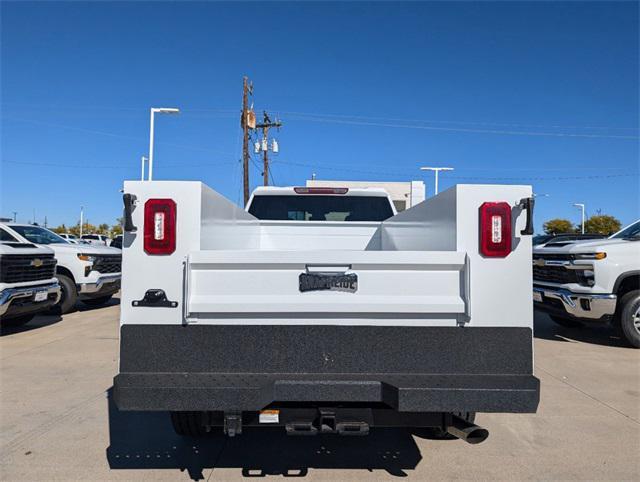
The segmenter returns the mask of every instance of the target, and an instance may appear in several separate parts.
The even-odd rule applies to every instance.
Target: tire
[[[549,315],[550,318],[557,324],[564,327],[569,328],[580,328],[584,325],[579,321],[568,317],[564,317],[556,315]]]
[[[206,428],[202,422],[202,412],[185,411],[175,412],[171,412],[171,420],[175,433],[181,436],[190,437],[201,437],[207,434]]]
[[[17,317],[6,319],[8,320],[2,320],[1,323],[3,327],[19,327],[24,325],[33,319],[35,315],[31,314],[29,315],[25,315]]]
[[[60,274],[56,274],[56,278],[57,278],[61,287],[61,299],[56,307],[60,314],[66,314],[72,311],[75,307],[78,295],[75,283],[70,277]]]
[[[413,434],[419,437],[434,440],[453,440],[457,438],[447,432],[441,427],[429,427],[427,428],[420,428],[413,431]],[[460,417],[471,423],[474,423],[476,414],[475,412],[455,412],[452,414]]]
[[[97,306],[101,306],[109,302],[111,299],[113,295],[106,295],[108,296],[104,296],[95,298],[83,299],[82,302],[87,305],[92,307]]]
[[[619,301],[621,307],[620,314],[620,328],[625,339],[635,348],[640,348],[640,290],[634,290],[625,294]]]

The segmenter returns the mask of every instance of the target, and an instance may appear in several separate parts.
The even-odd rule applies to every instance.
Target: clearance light
[[[344,194],[348,193],[349,189],[347,188],[339,188],[317,187],[295,187],[294,190],[297,194],[317,194],[315,195],[322,194]]]

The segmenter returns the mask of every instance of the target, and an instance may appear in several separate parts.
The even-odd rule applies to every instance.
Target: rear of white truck
[[[231,436],[242,432],[243,427],[281,425],[290,434],[338,433],[344,435],[365,435],[372,426],[431,427],[434,431],[475,443],[484,440],[488,432],[472,423],[475,412],[535,412],[539,399],[539,382],[533,375],[531,229],[533,204],[530,186],[459,185],[385,220],[353,216],[317,218],[285,203],[285,217],[260,216],[255,206],[246,212],[200,182],[125,182],[125,229],[123,244],[120,368],[114,383],[114,399],[121,410],[170,411],[176,432],[186,435],[199,435],[220,427]],[[325,193],[297,187],[296,196],[328,195],[337,206],[350,194],[346,188]]]

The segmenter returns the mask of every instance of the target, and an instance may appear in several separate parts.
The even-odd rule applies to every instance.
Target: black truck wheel
[[[109,295],[105,296],[100,297],[83,299],[82,302],[87,305],[92,307],[97,306],[101,306],[109,302],[111,299],[113,295]]]
[[[171,419],[174,430],[179,436],[194,437],[201,437],[207,434],[207,430],[202,421],[202,412],[186,411],[175,411],[171,413]]]
[[[640,290],[634,290],[625,294],[619,301],[621,307],[620,314],[620,328],[625,339],[635,348],[640,348]]]
[[[61,289],[61,297],[59,303],[54,309],[58,309],[61,314],[65,314],[70,312],[74,309],[77,299],[77,291],[75,283],[70,277],[60,274],[56,274],[56,278],[58,279]]]
[[[550,318],[557,324],[564,327],[569,328],[580,328],[584,325],[579,321],[568,317],[564,317],[557,315],[549,315]]]

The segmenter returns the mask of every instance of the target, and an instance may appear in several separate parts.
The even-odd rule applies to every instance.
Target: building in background
[[[368,187],[385,189],[391,197],[397,211],[401,212],[425,200],[425,185],[423,181],[391,182],[363,181],[314,180],[306,180],[306,187],[341,187],[364,188]]]

